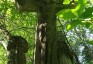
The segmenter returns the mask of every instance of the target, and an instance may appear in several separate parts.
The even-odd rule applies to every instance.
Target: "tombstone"
[[[26,64],[26,60],[25,53],[27,53],[28,49],[28,44],[25,38],[24,38],[20,36],[13,36],[9,39],[7,49],[9,52],[8,60],[8,64]]]

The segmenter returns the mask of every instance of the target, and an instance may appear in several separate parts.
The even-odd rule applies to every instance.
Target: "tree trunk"
[[[35,55],[35,59],[34,64],[57,64],[57,43],[56,39],[57,41],[56,36],[56,16],[55,9],[55,5],[44,4],[43,6],[40,6],[37,14],[38,17],[37,24],[36,39],[36,44]]]
[[[73,55],[70,56],[67,56],[68,54],[61,50],[61,47],[59,51],[58,52],[58,47],[60,47],[56,44],[58,44],[57,37],[57,32],[56,27],[57,29],[56,24],[56,4],[50,4],[52,5],[44,3],[43,2],[42,6],[39,6],[39,9],[37,15],[38,21],[37,19],[36,33],[35,42],[36,46],[35,49],[34,64],[74,64],[76,63],[72,60],[74,59]],[[65,49],[65,51],[69,51],[67,50]],[[64,49],[63,45],[62,48]],[[67,48],[69,47],[64,47]],[[69,54],[70,55],[70,51]],[[61,51],[63,52],[60,52]]]

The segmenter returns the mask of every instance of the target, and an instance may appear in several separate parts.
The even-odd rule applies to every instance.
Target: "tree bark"
[[[36,38],[36,44],[35,55],[35,59],[34,64],[57,64],[57,43],[56,39],[57,41],[56,36],[56,13],[55,8],[56,10],[55,5],[45,4],[41,6],[40,6],[37,14],[38,18],[37,23]]]

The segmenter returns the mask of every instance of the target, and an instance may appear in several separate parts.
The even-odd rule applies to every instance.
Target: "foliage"
[[[1,10],[0,15],[0,26],[1,24],[5,26],[8,31],[13,35],[17,35],[22,36],[25,38],[26,38],[27,42],[28,40],[29,46],[29,50],[27,54],[26,53],[27,60],[27,64],[30,64],[31,63],[33,59],[31,58],[33,58],[34,46],[34,39],[35,41],[34,37],[35,31],[35,27],[36,21],[35,23],[36,19],[36,13],[25,12],[21,14],[17,11],[14,5],[14,2],[9,0],[8,1],[6,0],[2,0],[0,3],[0,12]],[[6,64],[7,60],[7,56],[2,55],[6,53],[3,52],[1,53],[0,54],[1,55],[0,58],[1,56],[0,62],[3,62],[4,60],[4,63],[5,64]],[[1,40],[2,38],[5,42],[6,38],[2,33],[0,30],[0,35],[1,33],[0,38]],[[0,51],[2,51],[3,50],[4,52],[3,48],[1,47],[0,46]],[[1,64],[3,64],[3,63],[0,63]]]
[[[67,33],[67,37],[70,44],[80,60],[81,64],[91,64],[93,63],[92,59],[93,61],[93,58],[90,57],[93,57],[91,53],[93,53],[93,49],[92,51],[93,45],[93,38],[92,40],[93,36],[93,3],[92,3],[93,1],[91,0],[78,0],[78,3],[76,8],[74,9],[65,9],[58,12],[57,14],[60,20],[64,27],[64,29],[60,29],[60,27],[62,27],[58,22],[58,25],[59,29],[57,30],[63,30]],[[86,45],[87,47],[87,44],[89,48],[85,48]],[[89,49],[86,51],[84,50]]]
[[[75,2],[77,3],[77,7],[76,5],[75,9],[65,9],[58,12],[57,15],[61,21],[62,25],[63,23],[64,29],[59,27],[61,26],[62,27],[59,22],[58,24],[57,22],[58,30],[58,31],[63,30],[67,33],[67,37],[69,42],[70,42],[70,44],[73,48],[75,52],[76,52],[78,56],[86,56],[85,60],[87,57],[88,59],[86,52],[88,51],[85,51],[85,53],[81,53],[83,52],[79,50],[82,49],[79,47],[84,47],[85,44],[89,44],[87,45],[92,46],[93,44],[92,36],[91,38],[90,35],[93,35],[93,7],[93,0],[75,0]],[[28,41],[29,45],[29,50],[27,54],[26,53],[27,60],[27,64],[31,64],[32,61],[33,63],[33,57],[34,47],[34,43],[35,37],[34,39],[36,20],[36,14],[35,12],[31,13],[32,12],[27,12],[19,13],[16,9],[14,5],[14,1],[8,0],[0,0],[0,24],[3,24],[6,28],[12,35],[16,35],[23,36]],[[0,64],[6,64],[7,60],[6,50],[4,50],[4,49],[0,44],[0,51],[3,51],[0,54]],[[4,39],[2,40],[6,41],[6,37],[0,32],[0,39]],[[69,0],[65,0],[64,3],[65,4],[71,3],[70,2]],[[86,62],[82,60],[81,63]],[[87,60],[85,61],[91,62],[92,60],[91,61]],[[89,31],[89,33],[86,32]],[[84,48],[83,51],[85,50]],[[85,42],[87,43],[84,43]]]

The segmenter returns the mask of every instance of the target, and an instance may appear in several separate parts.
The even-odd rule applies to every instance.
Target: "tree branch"
[[[73,4],[64,4],[60,6],[61,5],[57,5],[56,9],[57,11],[58,12],[64,9],[73,9],[78,5],[75,3]]]
[[[33,28],[25,27],[20,27],[16,28],[12,30],[9,31],[11,32],[15,30],[26,29],[28,29],[35,30],[34,26]]]

